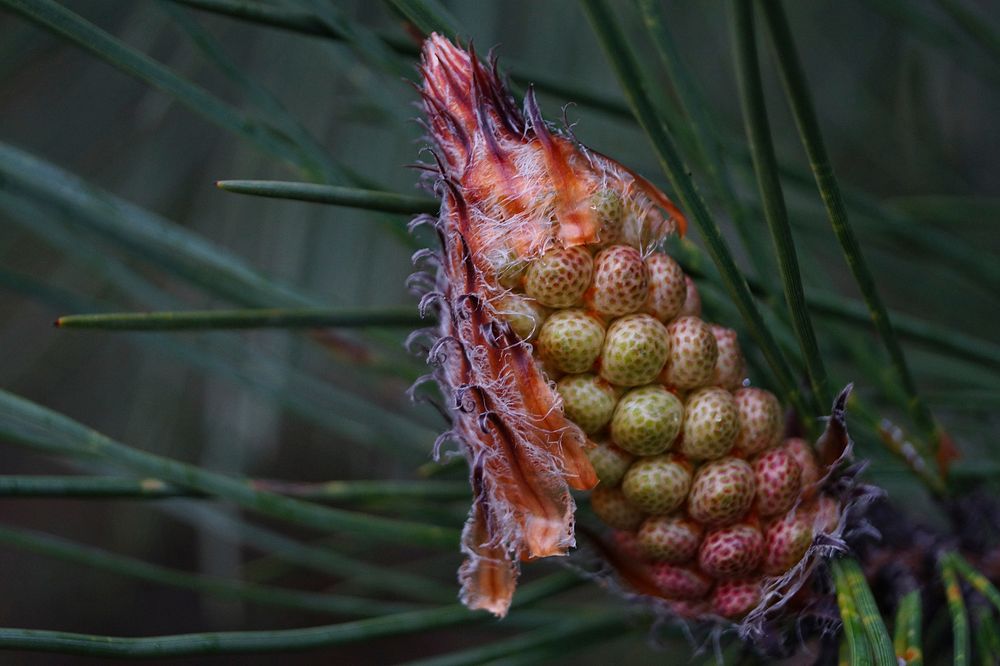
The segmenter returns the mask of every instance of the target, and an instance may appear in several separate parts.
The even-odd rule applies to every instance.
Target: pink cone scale
[[[687,287],[683,271],[678,263],[664,253],[655,252],[646,259],[646,265],[650,276],[648,294],[644,304],[643,311],[651,315],[663,323],[668,323],[677,316],[684,304],[687,294]]]
[[[524,278],[525,292],[544,306],[555,308],[565,308],[580,304],[583,296],[590,284],[593,272],[593,263],[590,253],[580,246],[550,251],[529,265]]]
[[[670,339],[670,351],[665,377],[668,384],[679,389],[688,390],[706,385],[712,377],[718,356],[717,342],[710,327],[698,317],[684,316],[673,320],[667,328]]]
[[[743,577],[753,572],[762,561],[764,546],[764,538],[759,529],[747,523],[740,523],[734,525],[713,529],[706,536],[700,547],[698,561],[700,569],[716,579],[734,578]]]
[[[791,455],[781,449],[772,449],[757,456],[752,463],[756,486],[755,508],[760,517],[769,517],[783,513],[791,508],[800,496],[801,486],[801,470]]]
[[[744,460],[733,457],[707,462],[699,469],[693,481],[688,499],[687,510],[691,517],[706,525],[723,525],[735,522],[746,515],[752,504],[755,493],[753,471],[750,465]]]
[[[642,524],[638,532],[637,544],[642,555],[650,561],[680,564],[692,560],[697,552],[703,535],[703,528],[699,523],[679,515],[670,516],[653,516],[646,519]]]
[[[761,581],[757,578],[722,580],[715,586],[711,598],[712,611],[716,614],[728,619],[734,620],[742,617],[759,604],[761,599]]]
[[[594,259],[593,282],[585,297],[588,307],[605,317],[616,317],[636,312],[644,305],[649,289],[649,272],[640,252],[629,245],[612,245],[598,253]]]
[[[780,404],[775,396],[770,392],[756,387],[747,387],[735,391],[733,396],[739,415],[739,429],[736,437],[735,446],[747,455],[751,456],[780,444],[783,431],[783,417]]]

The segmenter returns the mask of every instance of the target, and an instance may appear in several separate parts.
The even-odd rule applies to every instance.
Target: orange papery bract
[[[593,488],[598,481],[585,452],[591,444],[581,429],[564,416],[558,394],[524,342],[498,314],[497,301],[509,291],[499,283],[502,272],[554,249],[600,243],[602,228],[591,199],[597,191],[613,191],[629,209],[640,244],[651,246],[668,234],[685,227],[684,218],[661,191],[619,164],[582,146],[567,135],[551,130],[543,121],[530,89],[521,114],[497,74],[495,61],[484,67],[472,50],[466,51],[434,34],[425,42],[421,62],[423,107],[437,162],[435,190],[443,197],[440,214],[434,222],[443,246],[433,288],[424,296],[423,307],[434,304],[440,325],[429,359],[438,366],[435,375],[445,397],[453,429],[447,434],[461,444],[470,466],[475,499],[461,540],[466,559],[459,572],[464,604],[504,616],[513,596],[520,561],[565,554],[574,544],[574,503],[569,490]]]

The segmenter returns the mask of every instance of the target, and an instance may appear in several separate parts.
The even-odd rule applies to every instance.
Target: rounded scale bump
[[[600,520],[611,527],[622,530],[633,531],[639,527],[644,517],[640,509],[629,502],[620,488],[609,486],[600,485],[591,492],[590,499],[591,507]]]
[[[616,395],[611,385],[593,374],[568,375],[557,382],[557,389],[563,401],[563,409],[566,416],[588,434],[593,434],[599,431],[610,421],[616,405]]]
[[[766,575],[780,575],[785,573],[802,559],[812,542],[814,531],[814,513],[801,506],[793,509],[768,525],[764,533],[764,556],[762,568]]]
[[[764,537],[758,528],[745,522],[733,525],[713,529],[706,535],[699,550],[699,566],[703,572],[717,579],[736,578],[745,576],[753,572],[759,565],[763,557]]]
[[[605,332],[601,323],[594,317],[581,310],[562,310],[552,314],[543,324],[538,339],[538,351],[545,363],[552,365],[561,372],[577,374],[589,371],[600,355],[605,336]]]
[[[601,442],[587,450],[587,455],[602,486],[618,486],[634,459],[633,455],[608,442]]]
[[[703,598],[710,592],[713,583],[712,579],[693,567],[689,566],[666,563],[657,563],[651,567],[651,578],[658,589],[666,598],[681,600],[694,600]]]
[[[742,459],[729,457],[707,462],[699,468],[692,482],[687,504],[688,514],[694,519],[708,526],[720,526],[733,523],[741,519],[751,508],[755,493],[753,471],[750,465]]]
[[[743,617],[758,605],[761,600],[761,579],[753,577],[718,581],[713,591],[711,601],[712,612],[728,619],[735,620]]]
[[[669,340],[666,329],[660,322],[647,314],[633,314],[615,320],[607,330],[601,355],[601,376],[614,384],[625,387],[640,386],[652,382],[662,369],[669,355]]]
[[[639,528],[637,542],[639,550],[647,560],[680,564],[692,559],[698,551],[704,530],[700,524],[680,515],[669,516],[652,516],[646,519]]]
[[[687,287],[683,271],[678,263],[666,254],[659,252],[655,252],[645,259],[649,275],[649,284],[647,297],[642,310],[665,324],[677,316],[684,304],[687,292]]]
[[[688,395],[684,413],[683,437],[680,444],[680,452],[694,460],[710,460],[725,456],[732,448],[739,426],[737,409],[731,394],[723,389],[711,387],[696,390]]]
[[[668,383],[677,388],[687,390],[705,386],[711,378],[718,356],[716,340],[709,325],[696,316],[682,316],[672,321],[667,328],[670,339],[670,353],[667,365],[666,378]]]
[[[588,306],[605,317],[615,317],[633,313],[641,308],[648,292],[649,278],[647,267],[639,251],[629,245],[613,245],[600,251],[594,259],[593,282],[585,297]]]
[[[628,451],[637,455],[653,455],[662,453],[670,448],[680,431],[683,420],[683,405],[677,397],[659,385],[649,385],[629,391],[623,395],[615,409],[610,428],[611,436],[617,445]]]
[[[783,449],[771,449],[760,454],[752,462],[756,486],[755,507],[760,517],[769,517],[783,513],[790,509],[799,498],[801,487],[801,470],[794,458]]]
[[[795,460],[801,471],[801,491],[804,499],[811,499],[817,492],[822,473],[812,447],[806,440],[799,438],[790,438],[785,440],[781,448]]]
[[[525,275],[524,282],[525,292],[545,306],[555,308],[566,308],[579,304],[592,279],[593,269],[592,257],[584,247],[577,246],[563,249],[552,250],[530,264]]]
[[[716,386],[731,391],[735,391],[742,387],[743,382],[746,377],[746,364],[738,340],[737,331],[713,323],[709,326],[716,340],[718,356],[708,385]]]
[[[634,461],[626,473],[622,481],[622,491],[630,503],[646,513],[653,515],[665,515],[671,513],[682,505],[691,485],[691,473],[689,465],[676,457],[669,454],[639,458]]]
[[[781,406],[776,396],[767,390],[754,387],[740,388],[732,394],[738,411],[739,428],[734,445],[745,455],[752,456],[780,444],[784,426]]]

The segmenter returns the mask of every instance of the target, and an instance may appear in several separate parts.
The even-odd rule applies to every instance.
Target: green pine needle
[[[836,595],[842,624],[843,638],[841,649],[841,662],[850,664],[854,666],[869,666],[873,663],[872,649],[865,631],[849,579],[840,561],[834,561],[831,565],[836,591]],[[845,647],[848,659],[844,662]]]
[[[838,586],[845,581],[849,586],[855,608],[873,655],[875,666],[894,666],[896,662],[892,641],[888,630],[882,618],[871,590],[857,561],[849,558],[834,561],[833,566],[841,571]]]
[[[282,181],[248,180],[223,180],[216,183],[217,187],[225,191],[256,196],[304,201],[408,215],[420,213],[436,213],[440,207],[440,202],[431,198],[347,187]]]
[[[53,631],[9,628],[0,628],[0,650],[17,650],[74,654],[97,657],[134,658],[159,658],[200,655],[239,654],[301,651],[432,630],[438,628],[483,622],[493,617],[483,612],[474,612],[460,605],[451,605],[437,608],[385,615],[380,617],[338,624],[296,629],[202,633],[130,638]],[[559,574],[522,586],[514,600],[514,606],[523,607],[563,590],[575,580],[575,576]]]
[[[845,203],[826,150],[803,69],[798,57],[791,31],[779,0],[765,0],[760,4],[775,47],[779,69],[803,145],[808,155],[818,189],[822,197],[831,226],[842,248],[843,254],[868,307],[871,317],[904,389],[910,398],[910,415],[929,442],[928,453],[933,454],[937,450],[940,434],[932,416],[920,397],[905,357],[871,271],[864,257],[860,243],[849,221]]]
[[[894,648],[896,656],[905,662],[906,666],[923,666],[923,656],[921,636],[922,616],[920,590],[914,590],[905,595],[900,599],[897,611],[894,630]]]
[[[0,498],[19,498],[132,499],[167,499],[179,497],[207,497],[205,494],[154,478],[139,479],[115,477],[18,475],[0,475]],[[366,480],[332,481],[314,483],[281,481],[268,479],[249,479],[246,483],[255,489],[318,502],[352,502],[388,499],[400,499],[437,501],[466,500],[470,494],[466,481],[427,480],[410,481],[400,480]]]
[[[749,141],[759,191],[778,263],[785,298],[793,328],[802,354],[815,398],[821,404],[830,404],[831,398],[826,371],[806,303],[795,245],[792,235],[772,142],[758,63],[753,6],[748,0],[734,0],[732,4],[732,28],[735,60],[745,127]]]
[[[51,410],[4,391],[0,391],[0,432],[12,440],[44,451],[88,458],[94,458],[231,501],[248,509],[295,524],[325,531],[348,531],[358,538],[415,545],[453,547],[458,543],[458,530],[403,521],[327,507],[255,489],[243,479],[228,476],[126,446]]]
[[[0,543],[27,550],[38,555],[52,557],[76,564],[163,585],[178,587],[222,598],[240,600],[264,605],[329,614],[344,615],[379,616],[415,609],[414,603],[388,602],[349,596],[306,592],[186,572],[124,556],[50,535],[32,531],[13,529],[0,526]]]
[[[954,648],[954,657],[953,662],[955,666],[968,666],[970,655],[970,639],[968,615],[958,577],[951,557],[945,556],[938,562],[946,595],[948,609],[951,616]]]
[[[372,309],[267,309],[134,313],[106,313],[62,316],[54,322],[57,327],[67,329],[93,329],[127,331],[179,331],[193,330],[331,328],[398,327],[410,329],[427,324],[419,315],[409,308],[402,308],[378,310]]]
[[[978,571],[964,558],[956,552],[942,556],[942,560],[947,562],[948,566],[953,567],[970,586],[982,595],[1000,612],[1000,592],[987,577]]]

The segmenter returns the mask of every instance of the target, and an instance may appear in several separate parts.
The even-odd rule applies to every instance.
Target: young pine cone
[[[436,185],[443,204],[434,222],[442,247],[433,289],[423,299],[439,316],[438,338],[429,355],[449,408],[453,428],[446,434],[460,442],[469,463],[475,498],[463,535],[462,601],[502,616],[508,610],[521,560],[565,554],[574,544],[574,502],[569,489],[590,490],[593,512],[615,532],[616,561],[624,558],[634,590],[676,603],[681,615],[739,617],[760,605],[766,577],[782,576],[805,556],[816,531],[837,525],[840,509],[817,495],[820,470],[807,443],[785,439],[783,411],[774,394],[748,385],[742,353],[732,330],[703,321],[697,289],[674,259],[657,249],[666,236],[686,230],[684,217],[663,193],[635,173],[544,124],[531,89],[519,112],[491,60],[489,67],[440,36],[432,35],[422,48],[423,104],[437,160]]]

